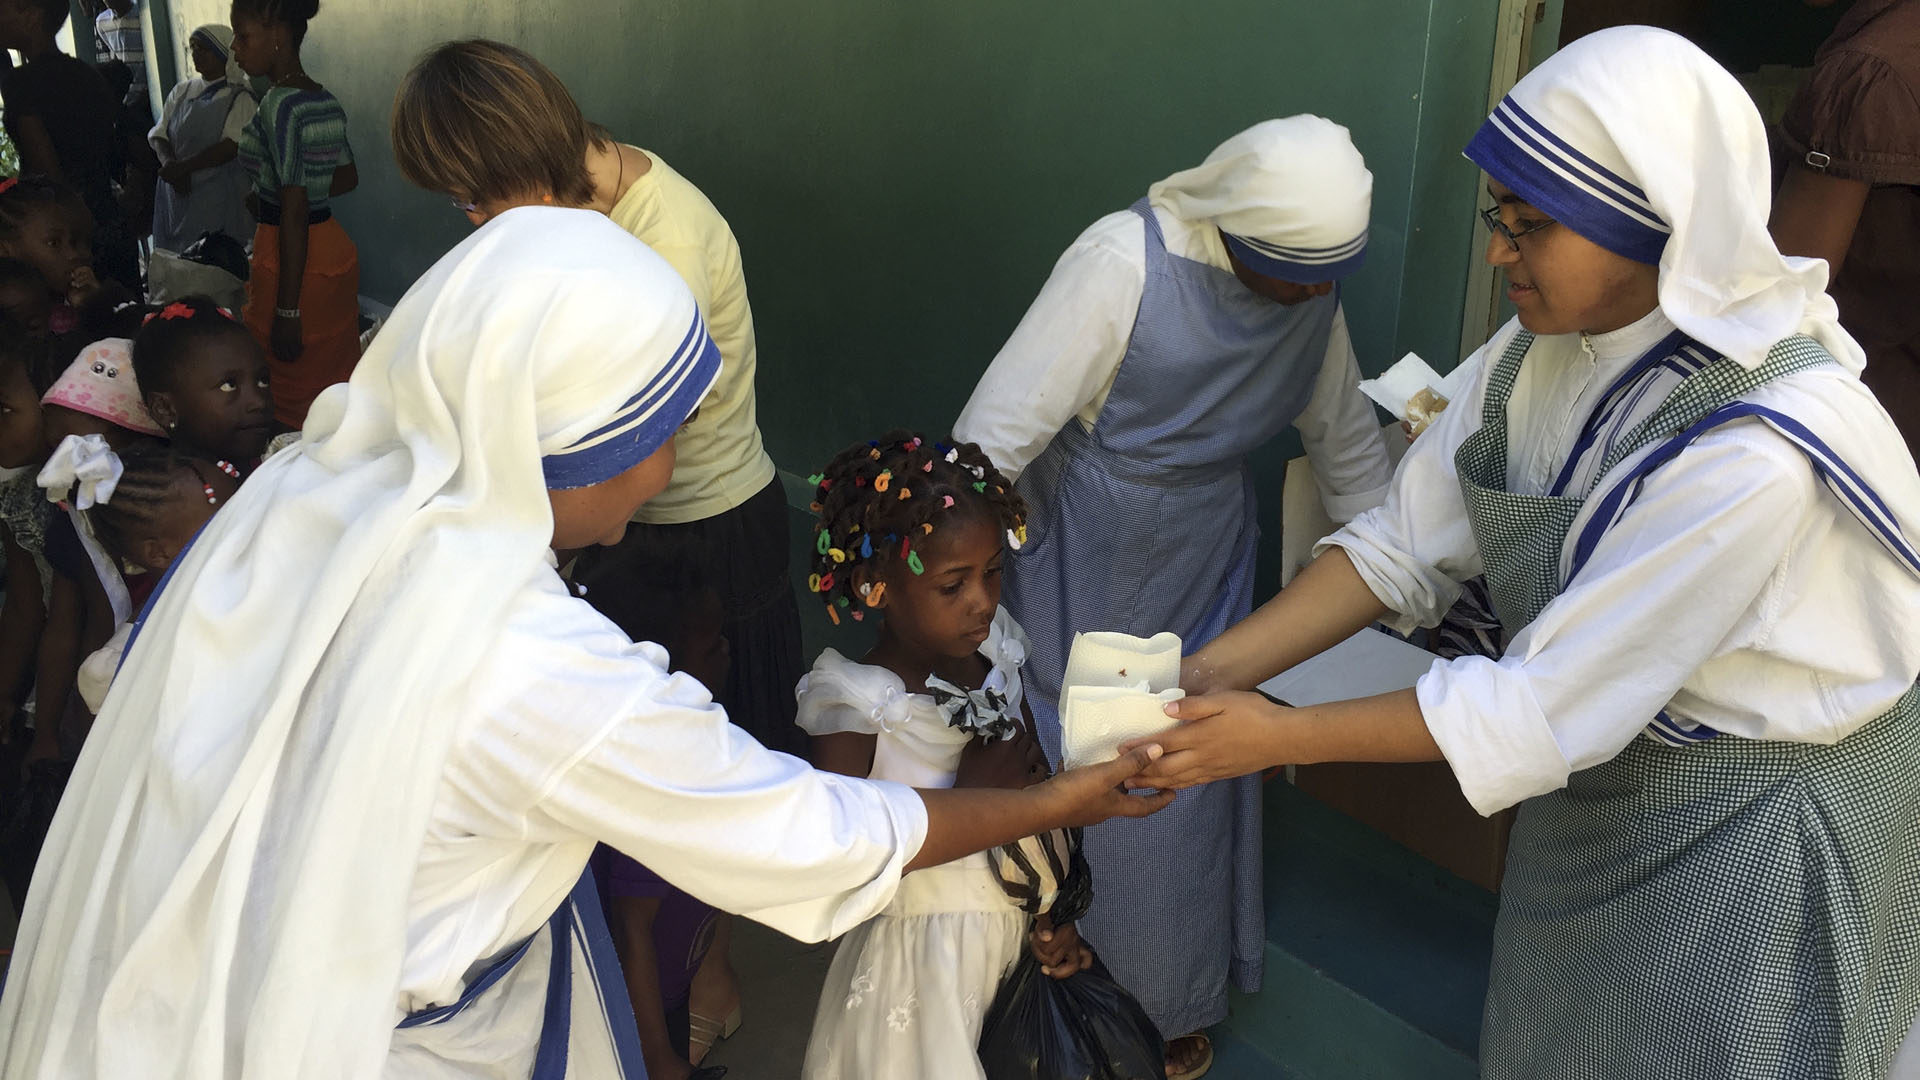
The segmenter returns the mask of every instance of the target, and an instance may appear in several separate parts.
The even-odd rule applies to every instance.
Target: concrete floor
[[[734,1036],[716,1047],[705,1063],[728,1067],[728,1080],[798,1080],[818,996],[833,953],[833,943],[803,944],[744,918],[736,923],[732,945],[733,961],[741,983],[743,998],[743,1023]]]

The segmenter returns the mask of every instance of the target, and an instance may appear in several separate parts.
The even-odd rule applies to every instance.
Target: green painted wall
[[[540,3],[329,0],[310,31],[308,69],[343,97],[353,121],[363,185],[339,210],[361,247],[365,292],[389,301],[467,228],[442,199],[404,186],[385,151],[391,93],[411,60],[433,41],[472,34],[499,37],[527,47],[559,71],[592,117],[662,156],[702,187],[729,218],[742,245],[760,334],[762,427],[781,467],[804,474],[846,442],[895,423],[944,431],[1066,244],[1094,218],[1132,202],[1158,177],[1195,163],[1222,138],[1262,118],[1312,110],[1347,123],[1376,174],[1374,237],[1367,267],[1346,286],[1349,316],[1364,367],[1376,371],[1412,348],[1445,367],[1455,360],[1476,173],[1457,153],[1484,113],[1496,0],[979,0],[949,5],[866,0]],[[176,41],[198,23],[226,18],[219,0],[173,0]],[[1295,450],[1280,446],[1261,462],[1267,482],[1277,484],[1276,460]]]

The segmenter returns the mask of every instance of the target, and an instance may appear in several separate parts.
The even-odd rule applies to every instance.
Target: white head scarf
[[[1149,202],[1188,222],[1211,222],[1224,233],[1237,258],[1259,273],[1294,283],[1313,284],[1343,278],[1358,269],[1364,260],[1373,180],[1347,129],[1322,117],[1304,114],[1261,122],[1220,144],[1201,165],[1172,175],[1149,188]]]
[[[1771,176],[1765,132],[1757,110],[1736,80],[1695,45],[1669,31],[1632,26],[1599,31],[1564,47],[1517,84],[1469,143],[1465,154],[1498,181],[1578,234],[1620,255],[1659,266],[1658,304],[1670,320],[1688,335],[1746,367],[1757,367],[1776,343],[1797,333],[1811,336],[1855,374],[1865,366],[1864,352],[1839,325],[1836,305],[1825,293],[1828,269],[1824,261],[1781,256],[1768,232]]]
[[[217,54],[224,63],[227,83],[238,90],[247,91],[250,85],[249,76],[239,65],[232,48],[234,33],[232,29],[222,24],[206,24],[195,29],[190,36],[190,41],[196,40]]]
[[[96,1076],[297,1078],[380,1075],[396,1015],[407,898],[449,746],[471,703],[463,689],[524,597],[552,592],[550,488],[605,481],[653,452],[676,430],[716,377],[719,359],[686,287],[664,260],[597,212],[524,207],[499,215],[438,262],[403,299],[347,385],[328,389],[314,404],[301,446],[267,461],[175,564],[107,697],[44,848],[0,1010],[0,1073],[11,1077]]]

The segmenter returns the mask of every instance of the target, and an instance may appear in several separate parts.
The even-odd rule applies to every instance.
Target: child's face
[[[977,652],[988,636],[1001,597],[1004,542],[1000,530],[985,517],[964,516],[937,525],[934,533],[915,544],[925,572],[916,576],[900,562],[889,563],[883,605],[889,631],[934,654],[959,659]]]
[[[731,665],[730,644],[724,632],[724,609],[718,593],[708,588],[695,596],[684,613],[679,632],[671,650],[673,670],[684,672],[701,682],[710,692],[717,695],[724,684]]]
[[[164,507],[157,510],[143,535],[133,538],[133,559],[149,572],[163,572],[199,530],[237,492],[239,481],[218,469],[202,464],[178,470]],[[208,502],[207,487],[212,487],[214,502]]]
[[[47,450],[44,433],[43,412],[24,363],[0,364],[0,467],[17,468],[33,464],[45,458]]]
[[[0,283],[0,312],[24,329],[31,339],[44,340],[49,336],[52,305],[52,299],[48,290],[33,282],[15,279]]]
[[[147,394],[147,404],[156,421],[184,446],[245,466],[259,458],[272,436],[272,404],[269,389],[270,370],[264,353],[250,335],[237,326],[196,336],[187,347],[187,352],[176,367],[172,388]]]
[[[57,204],[37,204],[22,223],[19,236],[0,252],[34,266],[39,273],[50,295],[64,296],[70,288],[74,272],[91,264],[91,219],[83,226],[76,224],[73,213]]]

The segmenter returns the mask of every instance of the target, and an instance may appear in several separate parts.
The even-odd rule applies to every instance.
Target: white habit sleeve
[[[1336,309],[1325,355],[1311,398],[1294,425],[1300,434],[1327,512],[1335,523],[1344,523],[1385,501],[1392,469],[1374,406],[1358,389],[1360,373],[1342,307]]]
[[[1648,477],[1638,500],[1598,543],[1590,560],[1536,619],[1517,635],[1501,660],[1470,656],[1436,664],[1416,687],[1423,715],[1470,802],[1484,815],[1565,785],[1570,772],[1605,762],[1625,748],[1708,658],[1743,646],[1728,634],[1757,600],[1799,535],[1798,525],[1817,496],[1814,477],[1801,454],[1759,422],[1750,420],[1710,433]]]
[[[982,377],[952,430],[957,441],[977,443],[1002,472],[1014,480],[1049,444],[1057,433],[1110,385],[1126,352],[1144,288],[1144,225],[1136,214],[1125,212],[1098,221],[1066,250],[1020,323]]]
[[[570,765],[548,780],[538,811],[553,822],[610,844],[703,901],[753,918],[799,939],[818,940],[839,935],[882,909],[892,898],[905,865],[919,849],[926,835],[925,806],[915,792],[899,785],[859,780],[814,770],[797,758],[767,750],[728,720],[697,681],[683,675],[661,677],[626,715],[610,722]]]

